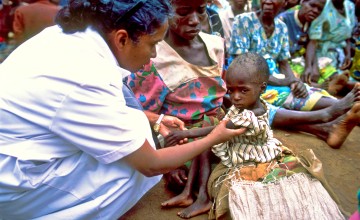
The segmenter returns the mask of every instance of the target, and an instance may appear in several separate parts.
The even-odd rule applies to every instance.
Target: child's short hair
[[[266,60],[260,55],[256,53],[250,52],[245,52],[247,53],[240,54],[233,60],[228,68],[227,72],[232,71],[237,71],[241,70],[243,71],[249,68],[255,68],[257,74],[253,76],[254,80],[256,80],[256,82],[268,82],[270,74],[269,68]]]

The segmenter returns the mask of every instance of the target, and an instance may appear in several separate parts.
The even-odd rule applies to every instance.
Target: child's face
[[[258,73],[251,68],[233,68],[228,70],[226,74],[226,83],[232,104],[240,110],[245,109],[251,110],[255,107],[259,100],[259,97],[266,87],[266,82],[256,82],[253,76]]]

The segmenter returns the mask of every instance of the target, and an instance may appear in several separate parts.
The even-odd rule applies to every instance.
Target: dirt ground
[[[275,137],[282,141],[284,145],[291,149],[296,153],[306,149],[311,148],[319,159],[322,161],[325,175],[330,185],[340,200],[340,204],[346,212],[353,213],[357,208],[358,201],[356,195],[358,189],[360,189],[360,126],[354,128],[341,148],[336,150],[329,147],[322,141],[311,135],[297,132],[292,132],[276,130],[274,132]],[[119,220],[141,220],[145,219],[154,220],[182,219],[175,214],[183,208],[162,209],[160,203],[174,196],[174,194],[164,189],[164,182],[161,181],[151,190],[130,210]],[[200,220],[207,219],[207,213],[193,218],[193,220]]]

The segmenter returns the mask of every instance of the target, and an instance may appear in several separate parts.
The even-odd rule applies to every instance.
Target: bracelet
[[[164,114],[161,114],[159,118],[157,120],[153,127],[154,131],[157,133],[158,133],[160,128],[160,124],[164,116]]]

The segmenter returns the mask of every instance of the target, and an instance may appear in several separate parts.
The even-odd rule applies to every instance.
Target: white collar
[[[101,35],[90,27],[89,27],[83,32],[78,32],[73,35],[78,36],[85,40],[87,44],[88,44],[101,56],[115,66],[118,67],[119,72],[122,74],[122,78],[126,77],[126,76],[130,75],[130,71],[127,70],[119,66],[119,64],[116,59],[114,55],[110,49],[108,45]]]

